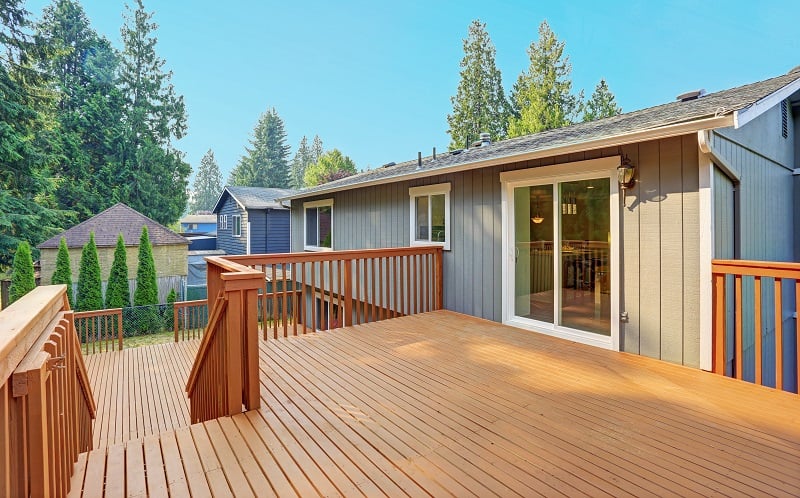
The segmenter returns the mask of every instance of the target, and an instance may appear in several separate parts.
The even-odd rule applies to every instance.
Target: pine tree
[[[623,109],[617,105],[614,94],[610,90],[605,79],[601,79],[590,98],[585,105],[583,117],[584,122],[596,120],[621,114]]]
[[[62,237],[59,244],[59,249],[57,255],[55,271],[50,282],[54,285],[62,284],[66,285],[67,296],[71,307],[75,307],[72,284],[72,272],[69,251],[65,239]]]
[[[9,299],[11,304],[35,288],[35,276],[30,246],[27,241],[21,241],[18,246],[13,261]]]
[[[323,143],[321,139],[318,135],[315,135],[312,143],[311,150],[310,164],[314,164],[314,163],[318,162],[324,153]]]
[[[571,67],[569,57],[564,54],[565,43],[557,38],[545,20],[539,26],[539,39],[531,44],[528,50],[530,65],[528,70],[520,75],[512,91],[512,103],[514,115],[510,118],[508,132],[510,137],[520,136],[565,126],[572,123],[580,111],[582,94],[572,96]]]
[[[288,157],[290,147],[285,143],[286,135],[283,122],[273,107],[261,115],[250,140],[250,147],[245,148],[246,153],[231,173],[229,184],[242,186],[287,188],[289,184]]]
[[[163,317],[164,315],[164,328],[167,330],[172,330],[174,326],[174,304],[177,300],[177,292],[173,287],[167,295],[167,305],[164,310]]]
[[[126,249],[123,236],[120,234],[117,240],[115,251],[107,286],[105,300],[105,309],[129,307],[131,303],[130,299],[129,280]]]
[[[76,311],[89,311],[98,310],[103,308],[102,288],[101,271],[99,263],[98,254],[93,232],[92,232],[88,243],[83,246],[80,263],[78,279],[76,302],[75,307]]]
[[[460,81],[455,96],[450,98],[454,110],[447,118],[451,140],[450,149],[469,147],[471,141],[477,140],[482,132],[490,133],[492,140],[505,139],[510,109],[502,84],[500,71],[496,68],[495,59],[496,50],[486,30],[486,24],[474,19],[468,29],[468,36],[463,42],[464,57],[461,61]]]
[[[123,114],[124,129],[118,168],[110,173],[110,184],[114,185],[113,198],[126,204],[165,225],[175,222],[186,208],[188,179],[191,169],[183,159],[184,154],[173,147],[173,141],[181,138],[186,134],[187,120],[183,96],[177,94],[171,82],[172,73],[164,69],[165,61],[157,56],[155,31],[158,27],[152,20],[153,14],[145,11],[142,0],[137,0],[135,11],[128,7],[121,33],[124,48],[121,57],[119,72],[119,85],[124,99]]]
[[[202,159],[194,180],[193,189],[194,198],[190,210],[191,212],[206,211],[212,210],[222,191],[222,177],[219,166],[215,159],[213,150],[209,149]]]
[[[158,291],[155,265],[151,245],[147,228],[143,226],[140,238],[139,245],[136,287],[134,295],[134,306],[153,305],[158,303]]]
[[[296,189],[300,189],[304,187],[304,176],[306,168],[312,163],[312,151],[308,144],[307,136],[303,136],[300,142],[296,153],[290,165],[290,186]]]
[[[304,179],[305,185],[310,187],[329,182],[355,174],[357,170],[354,162],[348,156],[344,156],[338,149],[334,149],[323,154],[317,162],[306,169]]]

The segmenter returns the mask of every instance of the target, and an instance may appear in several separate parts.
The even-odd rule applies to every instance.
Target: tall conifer
[[[190,209],[192,212],[212,210],[222,191],[222,177],[219,166],[214,156],[213,150],[209,149],[201,160],[200,165],[197,171],[193,185],[193,201]]]
[[[143,225],[140,239],[139,246],[136,287],[134,295],[134,305],[138,306],[158,304],[158,291],[154,258],[147,228]]]
[[[583,122],[591,121],[617,115],[622,113],[622,108],[616,103],[614,94],[610,90],[605,79],[601,79],[590,98],[585,104],[584,109]]]
[[[69,251],[65,239],[61,237],[56,262],[56,267],[51,280],[51,283],[55,285],[60,284],[66,285],[68,299],[71,307],[75,307],[72,285],[72,272]]]
[[[9,299],[11,304],[35,288],[35,276],[30,246],[26,241],[22,241],[18,246],[13,261],[11,281]]]
[[[124,241],[122,234],[119,234],[117,241],[115,251],[107,286],[105,300],[105,308],[109,309],[114,308],[121,308],[130,306],[130,296],[126,247]]]
[[[289,188],[289,180],[288,157],[290,148],[286,143],[286,134],[282,120],[274,108],[271,108],[261,115],[250,140],[250,146],[245,148],[245,154],[231,173],[230,185],[262,187]]]
[[[102,288],[101,271],[99,263],[98,254],[93,232],[91,232],[89,241],[84,245],[81,256],[78,280],[76,303],[75,307],[76,311],[91,311],[103,308]]]

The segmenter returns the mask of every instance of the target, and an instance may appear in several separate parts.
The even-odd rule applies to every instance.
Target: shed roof
[[[188,224],[189,223],[211,223],[216,224],[217,220],[217,216],[214,214],[194,214],[190,215],[186,215],[179,220],[180,223]]]
[[[304,189],[283,199],[300,198],[364,186],[398,181],[529,158],[572,152],[571,148],[580,147],[585,150],[625,144],[648,138],[658,138],[705,129],[733,126],[739,127],[778,102],[777,97],[786,98],[800,89],[800,71],[793,71],[788,74],[726,90],[708,94],[694,100],[677,101],[590,122],[586,122],[525,136],[499,141],[486,146],[476,147],[458,152],[447,152],[423,158],[421,165],[415,160],[378,168],[318,186]]]
[[[241,206],[246,209],[286,209],[286,207],[279,202],[278,199],[294,195],[298,191],[287,189],[237,186],[225,186],[220,196],[214,207],[213,212],[218,213],[226,196],[229,195]]]
[[[188,245],[189,241],[155,221],[122,203],[119,203],[38,245],[37,248],[57,248],[62,237],[66,239],[67,246],[71,248],[81,247],[89,241],[90,232],[94,232],[95,242],[98,247],[115,247],[117,240],[117,236],[122,233],[126,246],[138,246],[143,225],[147,227],[150,241],[153,246],[168,245]]]

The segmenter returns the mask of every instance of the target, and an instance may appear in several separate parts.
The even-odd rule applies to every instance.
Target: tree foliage
[[[60,240],[57,256],[55,270],[51,279],[52,285],[64,284],[67,288],[66,290],[69,303],[71,307],[75,307],[72,285],[72,272],[69,251],[65,240],[62,236]]]
[[[83,246],[80,263],[77,290],[76,303],[75,307],[76,311],[89,311],[103,309],[101,270],[100,268],[97,249],[93,231],[90,235],[89,242]]]
[[[139,245],[136,287],[134,295],[134,306],[151,305],[158,304],[158,291],[154,258],[147,228],[143,225]]]
[[[127,259],[127,254],[123,236],[119,234],[114,252],[114,256],[107,285],[105,299],[105,309],[120,308],[130,306],[130,296]]]
[[[201,160],[200,165],[197,171],[193,185],[193,200],[190,207],[190,212],[207,211],[211,211],[222,192],[222,177],[219,166],[214,156],[213,150],[209,149]]]
[[[309,166],[305,171],[304,180],[305,185],[309,187],[318,185],[349,176],[357,172],[355,164],[348,156],[344,156],[338,149],[334,149],[324,153],[317,162]]]
[[[305,171],[308,166],[316,161],[312,159],[312,150],[308,143],[307,137],[303,136],[301,139],[294,157],[290,165],[289,184],[291,188],[299,189],[304,187],[304,177]]]
[[[14,256],[13,263],[9,296],[10,303],[13,303],[35,288],[35,276],[30,246],[26,241],[22,241],[18,246]]]
[[[618,115],[622,113],[622,108],[617,105],[614,94],[610,90],[605,79],[601,79],[591,96],[584,106],[583,122],[586,122],[613,116]]]
[[[231,173],[228,184],[240,186],[287,188],[289,183],[288,157],[290,148],[286,143],[286,134],[283,121],[273,107],[261,115],[250,140],[250,146],[245,148],[245,154]]]
[[[503,89],[500,71],[496,68],[495,57],[496,51],[486,30],[486,24],[474,19],[468,29],[468,36],[463,42],[464,56],[460,63],[460,79],[455,97],[451,97],[453,112],[447,116],[451,140],[450,149],[469,147],[471,141],[477,140],[481,132],[489,132],[493,140],[505,139],[510,108]]]
[[[581,109],[582,94],[572,95],[571,66],[568,56],[564,54],[565,43],[559,40],[545,20],[539,26],[539,38],[530,45],[528,52],[530,63],[528,70],[522,72],[514,86],[512,93],[513,116],[509,120],[508,134],[511,138],[565,126],[573,123]]]

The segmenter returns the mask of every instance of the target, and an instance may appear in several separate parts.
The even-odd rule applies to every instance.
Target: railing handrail
[[[200,299],[202,300],[180,301],[175,301],[173,304],[176,310],[181,308],[193,306],[203,305],[207,303],[207,299]]]
[[[196,355],[193,366],[188,379],[185,391],[190,394],[194,388],[201,370],[204,364],[206,356],[212,342],[216,336],[217,325],[223,316],[227,303],[223,292],[220,292],[215,300],[207,326]]]
[[[800,278],[800,263],[786,262],[773,262],[763,261],[715,259],[712,262],[712,274],[730,274],[746,276],[755,276],[779,278]]]
[[[102,316],[111,316],[115,315],[122,314],[122,308],[113,308],[111,309],[103,309],[88,311],[73,311],[75,319],[90,318]]]
[[[206,257],[206,260],[214,260],[215,263],[220,260],[238,263],[242,266],[250,264],[271,264],[313,262],[335,260],[344,260],[367,259],[383,257],[416,255],[417,254],[432,254],[442,250],[440,245],[420,245],[416,246],[393,248],[383,248],[356,250],[346,250],[288,253],[279,253]],[[245,266],[248,270],[253,271],[250,267]]]

